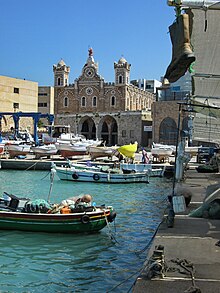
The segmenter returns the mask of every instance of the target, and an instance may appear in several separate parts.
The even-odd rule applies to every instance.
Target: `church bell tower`
[[[69,83],[69,79],[70,67],[65,64],[65,63],[62,58],[58,63],[57,65],[53,65],[54,79],[54,86],[67,86]]]
[[[120,85],[126,85],[130,83],[130,70],[131,64],[128,63],[124,57],[121,57],[118,62],[119,63],[115,62],[114,64],[115,74],[115,85],[119,86]]]

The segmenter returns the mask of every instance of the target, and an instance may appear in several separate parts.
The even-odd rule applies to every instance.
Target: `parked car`
[[[211,147],[200,147],[198,150],[197,161],[198,163],[207,162],[211,159],[214,154],[215,153],[217,152],[217,148]]]

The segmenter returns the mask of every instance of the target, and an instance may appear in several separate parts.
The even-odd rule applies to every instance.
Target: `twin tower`
[[[131,64],[128,63],[124,57],[121,57],[118,62],[114,62],[115,78],[115,85],[119,86],[121,85],[125,85],[130,83],[130,70]],[[54,86],[57,87],[61,87],[68,86],[69,84],[69,80],[70,66],[67,66],[63,60],[62,58],[58,63],[57,65],[53,65],[54,79]],[[87,61],[83,68],[82,73],[83,74],[89,78],[92,79],[95,75],[98,76],[98,64],[94,62],[93,51],[91,47],[88,51],[88,56]]]

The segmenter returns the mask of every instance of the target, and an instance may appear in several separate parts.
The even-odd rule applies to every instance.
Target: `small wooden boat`
[[[107,207],[103,206],[98,207],[94,206],[89,206],[85,207],[81,205],[72,208],[66,207],[56,211],[56,213],[52,213],[53,209],[53,206],[47,202],[39,199],[37,203],[26,198],[19,198],[11,194],[7,194],[7,199],[4,197],[0,199],[0,229],[11,230],[18,230],[35,232],[64,233],[73,233],[96,232],[104,228],[104,227],[115,220],[116,213],[111,206]]]
[[[70,158],[74,156],[78,156],[87,154],[87,146],[84,144],[79,144],[59,143],[55,143],[56,147],[61,156],[65,158]]]
[[[31,145],[20,143],[16,143],[18,144],[8,144],[6,148],[6,149],[8,152],[10,156],[10,158],[12,158],[23,155],[23,156],[27,155],[30,151],[31,149]]]
[[[116,150],[116,147],[110,147],[102,146],[104,147],[98,146],[97,146],[91,145],[93,146],[88,146],[87,148],[88,152],[91,157],[92,161],[93,160],[97,158],[104,157],[112,157],[114,154]]]
[[[47,145],[35,146],[34,148],[32,145],[31,150],[36,155],[34,156],[39,157],[55,155],[58,151],[55,145],[53,144],[49,144]]]
[[[67,180],[75,182],[82,182],[105,183],[147,183],[149,182],[148,178],[148,174],[143,172],[139,173],[129,172],[124,172],[118,169],[114,169],[108,168],[107,170],[95,171],[87,169],[82,170],[74,168],[75,167],[64,167],[54,166],[56,173],[61,180]]]

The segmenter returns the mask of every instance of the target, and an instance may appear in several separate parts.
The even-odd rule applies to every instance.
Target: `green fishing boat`
[[[3,197],[0,200],[0,229],[9,230],[16,230],[36,232],[63,233],[81,233],[96,232],[101,230],[115,219],[116,213],[112,207],[99,206],[85,206],[81,205],[75,206],[62,206],[51,204],[41,199],[33,201],[25,198],[19,198],[14,195],[5,193]]]

